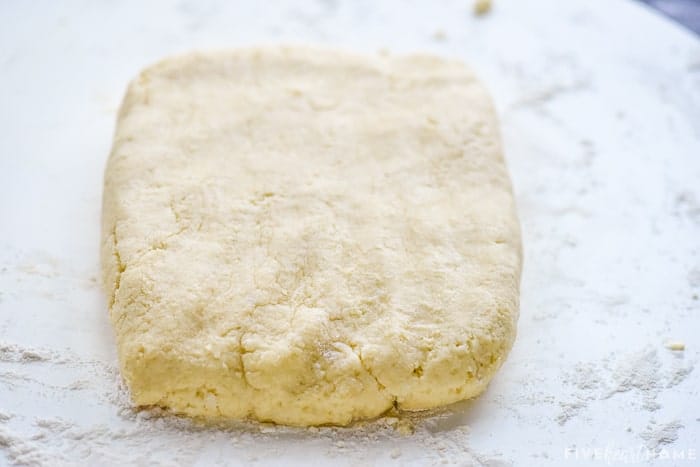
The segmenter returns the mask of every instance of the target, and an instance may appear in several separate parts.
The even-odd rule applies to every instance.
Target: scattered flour
[[[56,465],[60,465],[65,463],[65,459],[58,457],[54,457],[44,450],[35,442],[29,440],[13,432],[0,424],[0,447],[4,450],[9,462],[18,465],[33,466]]]
[[[666,388],[671,388],[677,385],[683,381],[693,370],[693,366],[680,367],[680,366],[672,371],[668,378],[666,384]]]
[[[636,353],[625,356],[621,360],[615,367],[612,373],[613,384],[611,389],[606,398],[612,397],[615,393],[621,393],[631,391],[635,391],[642,397],[642,407],[647,410],[654,411],[660,408],[660,405],[655,401],[664,386],[661,373],[661,364],[655,349],[648,348]]]
[[[646,443],[647,448],[658,452],[662,447],[662,446],[674,443],[678,438],[678,431],[684,427],[678,420],[663,424],[659,424],[652,420],[647,426],[640,436]]]
[[[592,363],[577,363],[571,372],[565,373],[564,378],[565,384],[573,388],[572,400],[559,402],[561,413],[555,418],[559,425],[563,425],[571,419],[578,415],[581,410],[587,407],[589,402],[600,397],[600,390],[602,383],[600,373],[600,369]]]
[[[592,403],[605,401],[619,394],[628,393],[632,395],[634,402],[651,415],[662,407],[658,400],[662,392],[679,384],[693,371],[694,366],[677,357],[663,363],[656,349],[648,347],[639,351],[618,357],[612,356],[599,363],[581,363],[575,366],[573,370],[565,375],[564,383],[572,390],[568,401],[560,402],[561,411],[555,420],[561,425],[576,417]],[[683,426],[678,420],[663,424],[658,424],[652,418],[639,436],[649,449],[658,453],[664,445],[673,444],[678,439],[678,432]],[[627,431],[632,432],[631,426]]]
[[[0,343],[0,362],[17,362],[21,363],[34,362],[42,362],[52,360],[55,356],[49,352],[23,348],[16,345],[4,343]]]
[[[583,399],[570,402],[561,402],[560,405],[561,409],[561,413],[556,417],[556,421],[561,425],[563,425],[571,419],[578,415],[580,411],[588,405],[587,400]]]
[[[580,363],[574,366],[573,370],[564,374],[564,384],[571,389],[569,399],[559,402],[561,410],[555,419],[560,425],[564,425],[595,401],[602,401],[623,393],[631,393],[642,409],[651,413],[661,408],[657,399],[662,392],[679,384],[694,370],[693,365],[677,359],[663,366],[656,349],[648,347],[639,351],[618,357],[614,357],[598,363]]]

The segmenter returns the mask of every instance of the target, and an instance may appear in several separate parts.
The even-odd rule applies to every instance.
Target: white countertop
[[[700,340],[700,63],[700,40],[638,4],[623,0],[496,0],[492,13],[476,18],[468,1],[304,1],[240,2],[206,1],[46,2],[1,2],[0,11],[0,464],[63,465],[120,465],[299,464],[328,462],[333,465],[406,464],[508,465],[613,465],[645,460],[648,455],[686,457],[674,460],[654,459],[660,465],[700,465]],[[487,82],[497,104],[523,227],[525,258],[518,340],[504,366],[482,398],[409,421],[390,419],[355,428],[302,430],[243,424],[218,429],[193,426],[186,421],[130,410],[117,373],[113,338],[97,277],[102,170],[110,148],[115,114],[127,82],[143,67],[168,54],[194,49],[283,42],[329,44],[366,52],[385,48],[394,53],[422,50],[463,59]],[[685,351],[672,351],[663,346],[669,340],[685,342]]]

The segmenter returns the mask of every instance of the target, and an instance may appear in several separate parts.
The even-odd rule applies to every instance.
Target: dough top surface
[[[354,419],[376,416],[393,405],[409,410],[434,407],[478,394],[500,365],[514,340],[521,261],[519,229],[508,175],[503,160],[495,113],[485,90],[464,65],[428,56],[366,57],[323,49],[273,47],[224,52],[191,54],[166,60],[148,69],[131,83],[122,107],[105,176],[102,253],[105,284],[123,372],[136,403],[164,405],[192,415],[246,417],[291,424],[346,423]]]

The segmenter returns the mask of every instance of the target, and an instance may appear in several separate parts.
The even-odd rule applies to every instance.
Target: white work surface
[[[470,1],[307,1],[239,2],[179,1],[2,2],[0,6],[0,465],[203,465],[220,464],[349,465],[600,465],[655,462],[664,465],[700,465],[700,367],[700,298],[700,40],[638,4],[623,0],[496,0],[491,14],[474,17]],[[462,59],[472,65],[491,91],[501,117],[504,142],[522,222],[525,257],[518,339],[504,366],[481,398],[409,420],[390,418],[350,428],[293,429],[246,423],[212,429],[154,411],[132,411],[116,369],[115,345],[99,283],[99,224],[103,167],[110,149],[117,108],[128,81],[143,67],[167,55],[187,50],[289,42],[336,45],[360,51],[429,52]],[[685,351],[672,351],[664,345],[669,340],[685,342]]]

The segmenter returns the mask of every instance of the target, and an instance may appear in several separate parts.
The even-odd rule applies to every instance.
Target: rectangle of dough
[[[164,60],[141,73],[130,85],[119,115],[113,148],[105,173],[102,261],[111,319],[116,333],[121,369],[137,405],[160,405],[188,415],[255,419],[297,425],[340,423],[377,416],[392,407],[417,411],[479,395],[500,365],[515,339],[521,259],[519,229],[508,175],[502,157],[496,118],[488,95],[470,71],[459,63],[423,55],[366,57],[330,50],[273,47],[214,53],[197,53]]]

